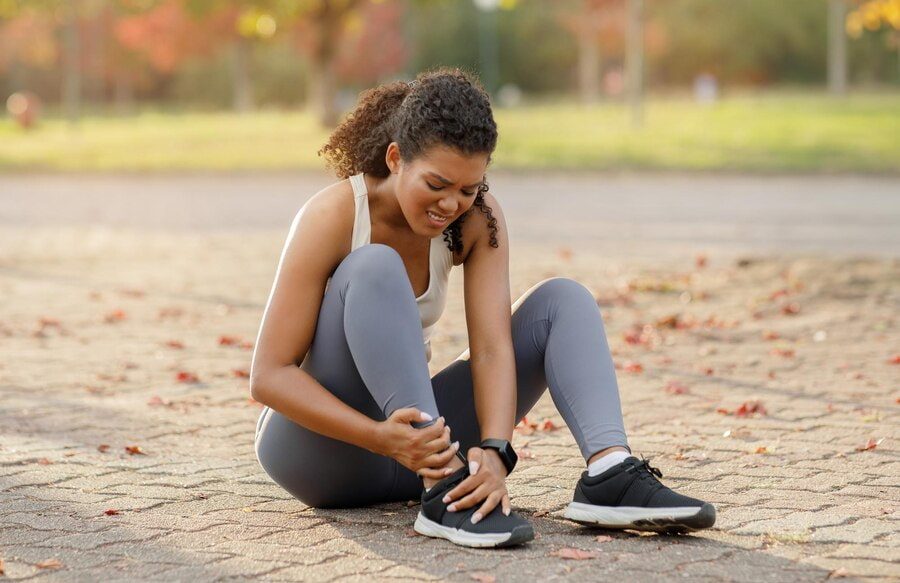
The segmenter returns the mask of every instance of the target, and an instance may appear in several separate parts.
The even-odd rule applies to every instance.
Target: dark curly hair
[[[385,159],[387,145],[397,141],[403,161],[410,161],[435,144],[449,146],[466,155],[488,153],[488,162],[496,146],[498,134],[488,95],[474,76],[459,69],[439,68],[421,73],[410,83],[400,81],[381,85],[363,92],[355,108],[333,132],[326,143],[318,152],[340,179],[362,172],[386,179],[390,172]],[[489,187],[486,178],[478,189],[473,207],[444,229],[444,238],[452,252],[462,251],[461,227],[466,217],[477,207],[487,215],[491,246],[497,248],[497,221],[483,198]]]

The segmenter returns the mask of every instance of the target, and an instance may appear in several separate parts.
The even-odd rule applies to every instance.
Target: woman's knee
[[[376,243],[361,246],[349,253],[342,261],[334,273],[334,278],[343,277],[361,278],[375,282],[389,279],[390,274],[396,275],[405,274],[405,268],[402,258],[396,250],[387,245]]]
[[[577,280],[567,277],[553,277],[539,282],[535,287],[535,295],[552,297],[559,300],[561,305],[570,305],[574,302],[582,302],[587,301],[594,306],[598,305],[595,297],[589,289]]]

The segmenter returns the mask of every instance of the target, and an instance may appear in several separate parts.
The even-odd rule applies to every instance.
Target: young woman
[[[675,493],[658,481],[659,470],[632,456],[625,435],[615,373],[599,308],[591,292],[575,280],[559,277],[539,282],[510,305],[507,228],[500,203],[488,190],[485,173],[498,138],[488,96],[473,77],[458,70],[441,69],[421,74],[413,82],[385,84],[362,94],[358,105],[319,151],[342,180],[315,194],[294,217],[262,319],[251,369],[251,396],[265,405],[256,428],[255,445],[258,461],[273,480],[306,505],[323,508],[352,507],[422,498],[415,531],[468,546],[509,546],[534,538],[532,524],[512,511],[505,479],[518,460],[510,444],[514,426],[548,389],[587,463],[564,515],[577,522],[608,527],[682,532],[711,526],[716,518],[713,505]],[[434,377],[429,377],[430,335],[445,306],[448,272],[460,264],[464,270],[464,300],[470,348]]]

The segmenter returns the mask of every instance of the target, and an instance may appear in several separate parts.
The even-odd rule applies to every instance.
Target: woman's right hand
[[[434,424],[421,428],[412,427],[411,423],[424,421],[421,411],[415,408],[403,408],[395,410],[385,421],[379,423],[379,438],[381,453],[396,460],[402,465],[423,477],[440,480],[453,471],[441,469],[449,464],[459,447],[459,442],[450,443],[450,428],[445,425],[444,417],[439,417]]]

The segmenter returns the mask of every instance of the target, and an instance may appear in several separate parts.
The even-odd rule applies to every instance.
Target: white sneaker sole
[[[694,530],[711,527],[715,520],[715,508],[707,503],[700,507],[671,507],[661,508],[600,506],[576,502],[571,502],[564,512],[563,516],[580,523],[597,525],[609,528],[621,528],[657,531],[679,531]]]
[[[517,544],[515,543],[533,539],[533,532],[531,528],[519,530],[523,527],[517,527],[513,532],[505,533],[473,533],[439,524],[427,518],[420,511],[414,524],[414,529],[417,533],[427,536],[446,539],[461,546],[478,547],[488,547],[505,546],[505,544]]]

